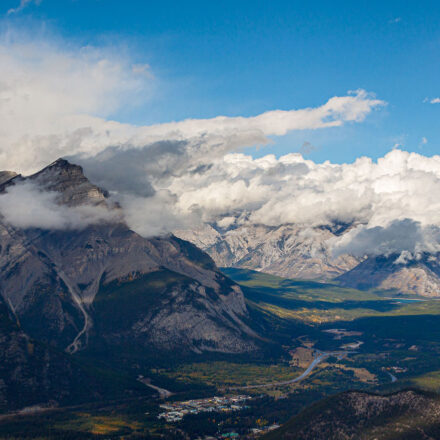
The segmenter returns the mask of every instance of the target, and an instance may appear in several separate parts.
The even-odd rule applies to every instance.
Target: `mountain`
[[[399,255],[394,254],[387,256],[371,256],[349,271],[336,278],[342,286],[363,289],[368,289],[373,288],[387,290],[394,290],[401,293],[412,294],[429,297],[436,297],[440,295],[440,255],[423,254],[416,259],[406,260],[402,261]]]
[[[0,192],[7,192],[14,186],[24,184],[33,185],[45,194],[55,194],[58,206],[85,210],[99,209],[109,214],[101,221],[71,229],[18,228],[4,221],[0,222],[0,291],[7,305],[20,321],[23,330],[34,338],[71,353],[90,347],[124,347],[128,344],[136,348],[153,352],[197,352],[245,353],[257,350],[259,338],[246,324],[247,312],[243,295],[239,287],[220,272],[210,257],[191,244],[173,236],[145,238],[130,230],[123,220],[120,207],[111,201],[107,192],[91,183],[84,175],[81,167],[60,159],[28,178],[8,172],[0,186]]]
[[[221,228],[215,225],[206,225],[194,230],[176,231],[176,235],[191,242],[209,254],[220,267],[234,267],[250,269],[269,273],[283,277],[319,280],[329,280],[346,272],[356,266],[360,260],[346,254],[336,258],[331,255],[330,247],[327,241],[345,232],[349,225],[336,225],[326,228],[306,228],[295,225],[282,225],[278,227],[272,227],[261,225],[246,224],[237,227]]]
[[[298,415],[294,417],[279,429],[263,437],[264,440],[347,440],[351,439],[364,440],[401,440],[434,439],[440,438],[440,400],[439,396],[418,391],[407,390],[388,395],[378,395],[359,392],[346,392],[326,399],[308,408]]]
[[[432,297],[440,296],[440,255],[424,254],[414,259],[403,258],[396,254],[389,255],[367,256],[360,258],[345,254],[335,258],[331,251],[331,241],[350,231],[353,225],[334,224],[328,227],[307,227],[296,225],[283,225],[276,227],[249,224],[224,228],[209,224],[192,230],[175,231],[176,235],[195,244],[209,254],[219,266],[249,269],[264,272],[283,277],[309,280],[338,282],[342,286],[365,290],[372,289],[390,290],[400,293]]]

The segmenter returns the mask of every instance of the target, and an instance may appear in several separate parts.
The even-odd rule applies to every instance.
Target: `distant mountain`
[[[359,392],[347,392],[331,397],[311,406],[292,419],[279,429],[263,437],[264,440],[340,440],[344,439],[371,440],[401,440],[434,439],[440,438],[440,396],[411,390],[383,396]]]
[[[343,286],[366,290],[371,289],[391,290],[400,293],[427,296],[440,296],[440,255],[423,254],[415,259],[401,259],[398,254],[373,256],[358,258],[347,254],[336,257],[332,255],[330,242],[350,231],[353,225],[341,225],[337,224],[327,227],[316,227],[312,228],[296,225],[283,225],[276,227],[246,224],[222,228],[215,225],[206,225],[193,230],[175,231],[176,235],[193,243],[208,253],[219,266],[249,269],[264,272],[283,277],[310,280],[339,282]]]
[[[379,256],[369,257],[351,270],[335,279],[343,286],[361,289],[367,289],[374,288],[386,290],[393,290],[407,294],[413,294],[430,297],[440,296],[440,255],[423,254],[419,258],[400,262],[399,255],[394,254],[387,256]]]
[[[269,273],[283,277],[317,280],[328,280],[340,275],[355,267],[360,260],[346,254],[335,259],[331,254],[328,240],[342,233],[347,229],[348,225],[335,225],[330,228],[306,228],[295,225],[282,225],[278,227],[272,227],[261,225],[246,224],[237,227],[221,228],[214,225],[206,225],[191,231],[175,231],[176,235],[191,242],[209,254],[219,266],[245,268]]]
[[[0,220],[0,290],[5,302],[18,318],[24,331],[32,337],[72,353],[90,346],[132,347],[158,352],[198,352],[246,353],[257,350],[259,338],[246,324],[247,312],[243,296],[239,287],[223,275],[209,256],[191,244],[173,236],[146,239],[129,229],[123,221],[119,207],[111,202],[106,191],[94,185],[84,176],[81,167],[60,159],[32,176],[26,177],[9,172],[0,174],[0,191],[4,192],[21,183],[33,183],[43,192],[56,192],[58,205],[73,207],[99,207],[114,214],[110,219],[76,230],[20,229]]]

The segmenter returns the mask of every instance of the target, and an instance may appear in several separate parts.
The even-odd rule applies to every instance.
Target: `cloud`
[[[281,136],[290,131],[297,130],[316,129],[340,126],[347,122],[361,122],[376,107],[386,105],[383,101],[376,99],[363,90],[357,90],[346,96],[331,97],[326,103],[319,107],[285,111],[281,110],[269,111],[253,117],[232,117],[220,116],[210,119],[191,119],[179,122],[162,124],[145,128],[146,132],[154,136],[165,136],[169,140],[171,136],[178,138],[189,138],[206,134],[217,135],[223,135],[235,132],[247,133],[258,132],[265,136],[277,135]]]
[[[388,23],[391,24],[396,24],[402,21],[402,18],[400,17],[396,17],[394,18],[389,20]]]
[[[373,111],[386,104],[364,90],[356,90],[344,96],[334,96],[319,106],[300,109],[272,110],[250,117],[220,116],[208,119],[192,119],[153,125],[138,126],[117,122],[113,116],[123,107],[136,105],[149,99],[156,82],[150,66],[104,48],[77,47],[61,42],[37,39],[30,41],[11,35],[0,38],[0,115],[3,124],[0,130],[0,169],[9,169],[27,174],[36,171],[59,157],[66,157],[84,167],[87,176],[94,182],[108,189],[123,206],[128,224],[145,235],[153,235],[207,221],[216,221],[227,225],[226,216],[269,224],[281,222],[301,222],[324,223],[337,218],[348,220],[369,218],[369,198],[358,197],[372,188],[360,183],[353,168],[368,168],[367,159],[353,166],[339,166],[327,163],[320,165],[304,160],[298,153],[277,158],[271,155],[257,159],[235,152],[247,146],[269,143],[271,136],[281,136],[293,130],[314,130],[361,122]],[[21,226],[71,227],[87,223],[87,215],[70,213],[73,219],[70,224],[62,207],[52,222],[46,215],[47,209],[37,214],[41,221],[31,222],[19,211],[26,208],[25,204],[14,205],[9,193],[2,198],[4,206],[9,203],[12,210],[3,209],[6,220]],[[17,199],[27,201],[31,194],[42,207],[54,206],[37,191],[22,188],[11,190]],[[29,208],[36,212],[37,207],[30,203]],[[349,207],[346,200],[354,200]]]
[[[229,117],[221,116],[210,119],[194,119],[148,126],[134,126],[91,116],[68,113],[63,115],[55,114],[61,98],[54,99],[54,107],[35,117],[35,111],[26,106],[26,111],[22,113],[21,126],[25,124],[37,135],[31,135],[11,129],[9,145],[14,146],[15,157],[20,160],[21,168],[29,171],[34,170],[37,163],[42,165],[42,159],[46,162],[66,154],[75,154],[86,158],[102,153],[110,145],[117,146],[122,149],[145,148],[158,142],[179,141],[186,142],[188,146],[195,146],[205,153],[218,154],[244,147],[269,142],[268,136],[283,135],[292,130],[316,129],[340,126],[347,122],[360,122],[376,107],[384,105],[382,101],[373,98],[363,91],[358,91],[351,95],[332,98],[320,107],[286,111],[270,111],[254,117]],[[92,93],[87,94],[92,106],[105,101]],[[76,94],[70,102],[70,93],[67,100],[73,108],[76,102],[82,102]],[[0,154],[0,163],[8,164],[12,162],[5,152],[2,158]],[[48,112],[53,117],[48,127]],[[17,169],[18,159],[13,165]],[[94,88],[89,85],[86,90]]]
[[[440,192],[440,156],[428,157],[395,149],[376,161],[363,157],[350,164],[315,163],[305,159],[299,154],[290,154],[277,158],[271,154],[257,159],[241,153],[229,153],[211,156],[199,153],[206,148],[206,143],[192,144],[188,141],[162,141],[142,149],[110,147],[98,155],[82,160],[86,174],[95,182],[111,190],[112,197],[121,203],[126,221],[130,227],[145,236],[159,235],[181,229],[192,229],[204,223],[216,223],[221,227],[255,224],[274,226],[282,224],[297,224],[307,228],[338,224],[352,225],[349,231],[330,243],[336,254],[348,253],[361,257],[365,255],[435,252],[440,251],[440,202],[437,196]],[[85,211],[57,206],[54,193],[44,194],[34,187],[16,185],[0,198],[0,210],[9,222],[19,227],[80,228],[88,224],[106,220],[108,214],[87,207]]]
[[[76,207],[71,207],[57,204],[57,198],[58,194],[54,192],[42,191],[36,184],[25,182],[8,187],[7,192],[0,194],[0,212],[3,221],[16,227],[25,229],[28,228],[36,228],[56,230],[82,229],[91,224],[113,221],[117,219],[118,213],[101,206],[84,205]]]
[[[20,12],[32,3],[36,3],[34,4],[38,5],[40,4],[42,0],[20,0],[20,1],[19,5],[15,8],[13,8],[9,9],[7,13],[8,15],[13,14]]]
[[[257,159],[243,154],[229,153],[221,157],[209,158],[204,166],[176,168],[176,172],[169,171],[151,173],[149,181],[152,189],[160,188],[161,198],[149,198],[131,193],[130,208],[127,220],[132,227],[148,235],[148,226],[153,212],[158,212],[157,203],[161,206],[160,214],[153,223],[163,222],[163,231],[184,228],[193,228],[202,223],[215,222],[223,227],[233,224],[263,224],[271,226],[292,223],[311,228],[339,223],[355,225],[352,231],[344,237],[344,242],[332,243],[340,254],[341,248],[357,255],[372,253],[398,252],[404,250],[411,252],[433,252],[437,249],[440,236],[436,231],[440,224],[440,202],[436,196],[440,190],[440,156],[427,157],[398,150],[394,150],[375,162],[365,156],[350,164],[315,163],[297,154],[291,154],[277,158],[271,154]],[[120,157],[116,154],[114,164],[118,163]],[[154,209],[149,211],[150,201]]]
[[[426,137],[422,137],[420,142],[419,144],[419,148],[421,148],[428,143],[428,139]]]
[[[357,90],[346,95],[333,97],[319,107],[288,110],[273,110],[251,117],[236,117],[220,116],[209,119],[191,119],[148,126],[138,126],[117,122],[113,117],[120,109],[145,103],[152,96],[156,81],[151,68],[147,63],[134,62],[130,56],[111,49],[90,47],[76,47],[63,41],[35,37],[32,41],[15,34],[6,34],[0,39],[0,118],[3,124],[0,133],[0,169],[12,169],[26,173],[33,172],[61,156],[75,155],[87,158],[100,154],[110,146],[126,149],[138,148],[143,149],[158,142],[183,141],[189,146],[198,145],[197,150],[219,154],[252,145],[269,143],[269,136],[281,136],[292,130],[319,129],[360,122],[372,111],[386,104],[363,90]]]
[[[440,97],[437,97],[433,98],[425,98],[423,102],[426,103],[435,104],[439,104],[440,102]]]
[[[105,142],[112,142],[111,131],[125,131],[125,140],[130,136],[130,132],[134,127],[124,129],[122,124],[107,122],[106,118],[126,105],[135,106],[150,98],[154,84],[154,80],[145,66],[141,69],[133,63],[129,56],[114,53],[111,48],[75,47],[53,40],[47,40],[23,41],[20,36],[5,34],[0,39],[0,117],[2,124],[0,131],[0,167],[16,169],[25,172],[32,172],[62,155],[76,150],[89,151]],[[87,139],[88,145],[82,145]]]
[[[392,233],[396,226],[408,219],[424,231],[422,235],[413,235],[416,243],[429,250],[429,240],[421,240],[431,226],[440,227],[440,202],[437,196],[440,192],[440,156],[429,157],[396,149],[376,161],[363,157],[350,164],[315,163],[305,159],[299,154],[290,154],[277,158],[271,154],[257,159],[241,153],[209,154],[210,146],[206,142],[168,141],[154,144],[142,149],[110,148],[96,156],[83,159],[77,157],[74,161],[81,163],[90,179],[111,190],[114,197],[120,199],[129,225],[146,236],[185,228],[192,228],[203,223],[216,222],[223,227],[230,225],[263,224],[271,226],[292,223],[311,228],[339,223],[352,224],[359,227],[372,241],[382,230],[384,234]],[[367,248],[361,234],[356,240],[364,249],[356,253],[369,252],[375,247]],[[392,250],[391,241],[384,241],[386,247]],[[407,232],[411,236],[410,226],[405,223]],[[434,246],[438,235],[433,235]]]
[[[384,227],[378,226],[370,228],[364,225],[360,225],[341,237],[336,238],[333,242],[333,251],[334,255],[349,254],[357,257],[385,255],[383,256],[396,255],[400,255],[396,262],[397,264],[404,263],[412,259],[425,252],[432,253],[436,253],[440,251],[440,229],[438,226],[426,225],[424,226],[419,222],[408,219],[402,220],[394,220]]]

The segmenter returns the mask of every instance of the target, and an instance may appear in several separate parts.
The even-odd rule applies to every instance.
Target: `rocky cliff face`
[[[25,331],[32,336],[73,353],[89,345],[90,338],[114,343],[127,341],[166,350],[176,349],[183,350],[241,353],[256,350],[258,337],[245,323],[247,312],[240,289],[219,272],[212,259],[191,244],[172,236],[149,239],[144,238],[129,229],[122,221],[114,220],[95,224],[75,230],[18,229],[11,224],[0,223],[0,286],[2,297],[18,317]],[[118,206],[111,203],[106,192],[89,182],[79,167],[64,160],[58,160],[35,175],[27,177],[16,176],[6,180],[0,188],[4,192],[13,185],[23,182],[35,183],[42,191],[54,191],[59,204],[70,206],[94,206],[118,212]],[[124,316],[123,311],[129,300],[137,312]],[[111,322],[116,319],[124,322],[120,329]],[[133,285],[137,294],[131,299]]]
[[[175,235],[192,242],[209,254],[220,267],[238,267],[261,271],[284,277],[320,280],[328,280],[342,274],[356,266],[359,260],[346,254],[335,259],[331,254],[328,240],[345,230],[341,225],[331,228],[306,228],[294,225],[283,225],[276,227],[251,224],[227,229],[223,229],[209,225],[200,228],[193,231],[177,231]]]

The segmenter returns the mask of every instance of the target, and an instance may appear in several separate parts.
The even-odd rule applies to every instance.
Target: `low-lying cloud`
[[[86,160],[76,159],[85,166],[86,173],[95,181],[110,189],[123,205],[128,223],[145,236],[180,229],[192,228],[204,223],[215,223],[223,227],[251,224],[262,224],[273,226],[284,224],[300,224],[306,227],[317,227],[339,223],[352,225],[349,233],[333,243],[336,254],[349,253],[361,257],[367,254],[381,254],[407,252],[437,252],[440,235],[436,232],[440,224],[440,201],[437,196],[440,192],[440,156],[428,157],[395,149],[376,161],[363,157],[350,164],[315,163],[305,159],[299,154],[290,154],[277,158],[271,154],[257,159],[245,154],[231,153],[217,156],[198,154],[203,147],[196,144],[169,141],[162,149],[159,143],[143,149],[125,149],[111,148],[100,155]],[[116,179],[110,170],[118,168],[118,163],[125,170],[132,170],[125,181],[123,174]]]
[[[118,219],[118,213],[101,206],[86,205],[71,207],[57,203],[58,192],[44,191],[35,184],[28,182],[23,182],[8,187],[5,193],[0,194],[0,212],[2,221],[18,228],[35,228],[55,230],[75,230],[84,228],[92,224],[114,221]]]
[[[415,259],[423,253],[435,254],[440,252],[440,227],[432,225],[422,225],[418,222],[408,219],[402,220],[394,220],[384,227],[380,226],[376,226],[370,228],[364,225],[360,225],[341,237],[333,241],[333,252],[335,255],[348,254],[358,257],[385,255],[383,256],[398,255],[397,263],[405,263],[411,259]]]

